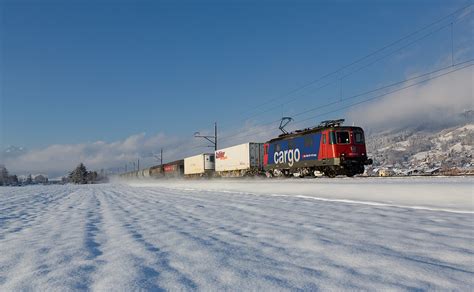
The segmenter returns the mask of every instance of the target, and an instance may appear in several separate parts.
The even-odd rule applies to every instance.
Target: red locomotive
[[[364,134],[362,128],[358,127],[342,126],[344,119],[338,120],[323,121],[319,126],[280,135],[279,137],[271,140],[264,144],[264,166],[267,176],[288,176],[293,175],[302,177],[308,175],[316,175],[319,171],[330,177],[334,177],[337,175],[346,175],[350,177],[364,172],[364,165],[372,164],[372,160],[367,158]]]

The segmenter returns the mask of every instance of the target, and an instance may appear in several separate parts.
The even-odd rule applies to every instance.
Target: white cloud
[[[2,161],[11,173],[26,175],[30,173],[46,173],[50,177],[58,177],[66,174],[81,162],[85,164],[87,168],[94,170],[123,168],[119,171],[123,171],[126,163],[128,169],[134,168],[132,162],[136,162],[139,157],[142,167],[159,164],[151,154],[159,154],[160,148],[164,149],[164,161],[167,162],[200,153],[213,151],[208,142],[191,137],[176,137],[159,134],[149,136],[144,133],[140,133],[119,141],[111,142],[98,141],[89,143],[73,144],[56,144],[40,149],[17,151],[13,153],[4,153]],[[277,125],[257,126],[250,124],[246,124],[233,131],[219,132],[219,148],[233,145],[250,141],[261,142],[271,137]],[[209,134],[202,130],[202,134]]]
[[[398,129],[406,127],[427,126],[437,127],[454,123],[459,122],[461,118],[460,115],[463,111],[473,109],[473,71],[472,66],[458,71],[420,84],[387,96],[369,103],[362,104],[353,109],[348,112],[348,120],[373,131],[377,131],[391,129]]]
[[[158,153],[161,147],[166,148],[166,161],[177,158],[180,150],[188,144],[194,142],[189,139],[180,139],[176,137],[171,137],[161,134],[150,136],[142,134],[133,135],[121,141],[117,141],[109,143],[102,141],[98,141],[90,143],[74,144],[61,144],[51,145],[42,149],[36,149],[20,153],[15,156],[4,156],[4,163],[11,172],[20,174],[31,173],[47,173],[50,177],[54,176],[63,175],[74,168],[78,163],[82,162],[90,169],[102,169],[123,167],[128,163],[131,168],[130,162],[135,161],[140,157],[142,165],[147,165],[154,164],[152,153]]]

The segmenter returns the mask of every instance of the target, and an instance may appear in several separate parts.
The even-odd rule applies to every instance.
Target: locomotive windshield
[[[350,144],[350,140],[349,136],[350,136],[348,131],[339,131],[337,132],[336,133],[336,138],[337,144]]]
[[[364,136],[363,132],[359,131],[355,131],[354,133],[355,141],[356,144],[364,144],[365,142]]]

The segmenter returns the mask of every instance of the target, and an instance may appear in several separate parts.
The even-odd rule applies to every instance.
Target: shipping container
[[[163,165],[163,166],[164,175],[167,177],[178,177],[183,175],[184,171],[184,160],[178,160]]]
[[[153,177],[161,177],[163,175],[162,172],[162,166],[160,165],[156,165],[158,166],[154,166],[150,167],[150,176]]]
[[[263,168],[263,159],[264,155],[263,150],[263,143],[254,143],[250,142],[215,151],[216,164],[215,167],[216,173],[221,176],[241,176],[253,174],[258,174]]]
[[[212,174],[214,171],[215,166],[214,155],[213,153],[204,153],[206,154],[201,154],[190,157],[184,159],[184,174],[187,176],[204,176]]]
[[[142,170],[143,177],[146,178],[150,177],[150,168],[149,168]]]

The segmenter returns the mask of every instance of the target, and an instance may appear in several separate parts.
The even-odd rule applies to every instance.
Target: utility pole
[[[215,134],[214,137],[215,137],[214,141],[215,151],[217,151],[217,138],[218,140],[217,135],[217,122],[215,122],[214,125],[214,130]]]
[[[164,158],[163,160],[163,148],[160,149],[160,153],[159,155],[152,152],[150,155],[158,162],[159,160],[160,164],[160,169],[162,174],[164,173],[163,162]]]
[[[156,161],[160,161],[160,166],[164,165],[163,164],[163,148],[161,148],[160,151],[160,155],[158,156],[157,154],[151,153],[151,154]]]
[[[199,138],[203,138],[210,142],[213,146],[215,150],[216,152],[217,150],[218,143],[217,132],[217,122],[215,122],[214,125],[214,136],[212,136],[200,135],[200,132],[196,132],[194,133],[194,137]],[[211,147],[213,147],[212,146],[208,146]]]
[[[140,161],[138,157],[137,162],[137,169],[139,172],[140,168]]]

